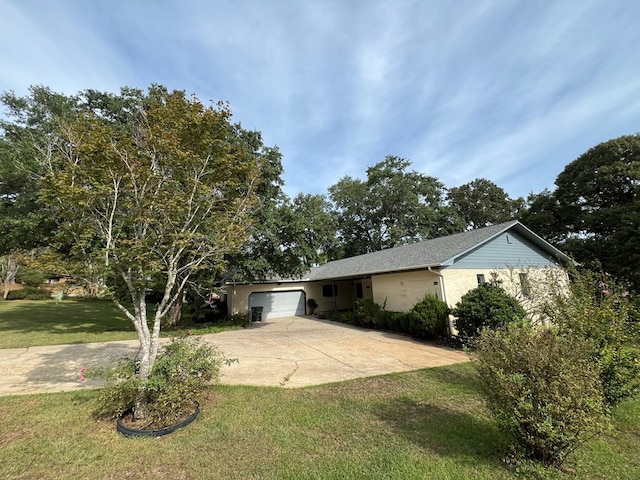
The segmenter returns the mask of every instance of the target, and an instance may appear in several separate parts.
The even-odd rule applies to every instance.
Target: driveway
[[[246,329],[206,335],[204,340],[216,346],[229,358],[237,358],[239,362],[223,367],[221,383],[235,385],[301,387],[341,381],[357,378],[453,364],[469,360],[467,355],[461,352],[446,349],[391,333],[358,328],[310,317],[286,317],[252,324]],[[0,349],[0,395],[80,390],[100,386],[97,380],[78,381],[80,368],[94,368],[105,364],[110,358],[122,356],[136,356],[138,344],[136,340],[128,341],[6,349]]]

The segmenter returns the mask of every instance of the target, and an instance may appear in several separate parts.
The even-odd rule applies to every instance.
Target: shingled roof
[[[511,221],[483,228],[396,247],[375,252],[330,262],[320,266],[312,268],[304,280],[323,280],[358,277],[381,273],[444,267],[453,263],[455,259],[477,248],[509,230],[514,231],[539,247],[563,263],[572,261],[567,256],[517,221]]]

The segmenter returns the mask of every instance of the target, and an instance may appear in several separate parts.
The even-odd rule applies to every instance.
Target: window
[[[485,283],[485,275],[483,274],[476,274],[477,282],[479,285]]]
[[[526,273],[519,273],[519,277],[521,290],[523,296],[528,297],[532,296],[531,295],[531,287],[530,282],[528,278],[528,274]]]
[[[337,285],[333,284],[333,285],[329,284],[327,285],[323,285],[322,288],[322,293],[323,297],[332,297],[337,296]]]

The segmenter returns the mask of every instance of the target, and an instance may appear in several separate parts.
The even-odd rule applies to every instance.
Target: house
[[[506,289],[516,296],[528,297],[532,286],[545,281],[541,273],[545,271],[563,271],[559,267],[570,262],[570,258],[516,220],[487,227],[335,261],[311,269],[302,279],[278,279],[248,284],[227,284],[228,305],[231,313],[249,313],[253,307],[262,307],[262,319],[307,314],[307,299],[314,299],[318,306],[316,312],[349,310],[359,298],[370,298],[390,311],[407,311],[429,292],[453,307],[465,293],[497,274]]]

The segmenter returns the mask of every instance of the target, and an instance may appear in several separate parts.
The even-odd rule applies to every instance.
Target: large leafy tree
[[[541,230],[545,237],[560,244],[564,250],[572,254],[579,263],[598,263],[604,270],[632,284],[636,291],[640,290],[640,240],[638,233],[640,229],[640,134],[620,137],[597,145],[566,166],[555,181],[556,189],[552,192],[545,192],[534,198],[527,213],[523,219],[535,229],[538,223],[548,225],[546,231]]]
[[[39,180],[50,167],[52,152],[58,142],[56,127],[60,119],[71,116],[79,107],[77,97],[68,97],[56,93],[45,87],[35,86],[30,89],[30,95],[26,97],[19,97],[9,91],[0,95],[0,101],[5,107],[6,117],[0,119],[0,240],[0,281],[3,285],[3,299],[7,296],[9,286],[15,278],[19,265],[27,253],[47,244],[57,220],[53,211],[39,200]]]
[[[396,156],[387,156],[384,160],[367,169],[367,180],[363,181],[346,176],[329,188],[329,195],[333,205],[333,212],[337,220],[340,245],[337,257],[348,257],[380,250],[402,244],[444,235],[462,230],[464,225],[454,210],[444,204],[444,186],[435,178],[413,171],[407,171],[412,162]]]
[[[640,263],[640,239],[638,235],[640,228],[640,134],[622,137],[602,143],[588,151],[566,166],[557,178],[555,196],[560,206],[560,219],[566,229],[570,248],[579,261],[598,260],[606,270],[630,281],[640,290],[640,273],[637,267]]]
[[[223,270],[225,256],[239,249],[247,239],[247,223],[256,198],[256,190],[262,166],[262,159],[251,154],[235,132],[229,108],[224,104],[205,106],[195,97],[188,98],[182,91],[169,92],[162,86],[151,86],[147,93],[125,88],[117,95],[87,91],[78,95],[78,104],[82,106],[73,116],[58,118],[46,170],[41,178],[40,193],[55,210],[59,219],[54,246],[67,260],[91,267],[99,272],[99,276],[118,307],[133,322],[141,345],[139,376],[147,377],[157,356],[161,321],[178,300],[181,290],[197,272],[205,270]],[[162,298],[152,318],[148,319],[145,293],[159,283],[162,287]]]
[[[532,193],[528,196],[525,209],[520,216],[520,220],[528,227],[551,243],[559,245],[566,240],[566,230],[560,222],[560,205],[557,200],[553,191],[546,189],[537,194]]]
[[[479,178],[460,186],[449,189],[447,197],[450,204],[465,221],[468,229],[476,229],[499,223],[505,222],[518,217],[524,206],[524,199],[520,198],[514,200],[510,198],[506,191],[489,180]]]

